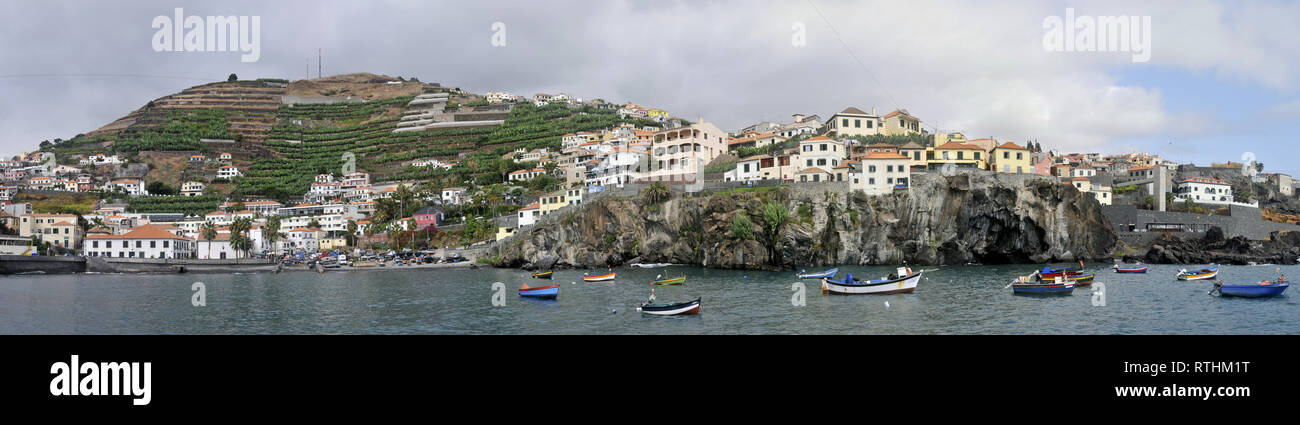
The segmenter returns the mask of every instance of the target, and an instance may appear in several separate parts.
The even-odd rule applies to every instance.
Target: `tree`
[[[229,225],[230,233],[230,242],[231,248],[237,252],[246,252],[251,249],[252,244],[251,240],[246,233],[251,229],[251,220],[244,217],[238,217]]]
[[[736,214],[731,223],[729,233],[732,238],[738,240],[749,240],[754,238],[752,227],[753,224],[746,213],[743,212]]]
[[[650,204],[657,204],[671,198],[672,194],[671,189],[663,181],[658,181],[653,183],[649,186],[641,190],[640,196]]]
[[[763,217],[767,232],[766,233],[770,260],[773,265],[779,264],[779,251],[777,246],[779,243],[781,230],[789,222],[789,210],[783,205],[776,201],[770,201],[763,205]]]
[[[281,225],[281,217],[278,215],[273,215],[267,219],[264,228],[264,237],[270,245],[272,252],[275,253],[275,244],[280,236],[279,232]]]
[[[236,74],[232,73],[233,74],[230,74],[227,81],[230,82],[234,82],[238,81],[238,77]]]
[[[210,259],[211,241],[215,239],[217,235],[217,232],[214,224],[210,221],[206,221],[201,227],[200,238],[208,242],[208,251],[205,257]]]
[[[317,219],[313,219],[307,223],[307,228],[318,229],[321,227],[320,223]]]
[[[345,237],[348,242],[348,246],[352,247],[356,247],[356,235],[358,226],[355,220],[348,219],[346,227],[346,233]]]
[[[177,191],[173,188],[161,181],[155,181],[148,184],[146,189],[150,194],[159,195],[168,195],[168,196],[177,194]]]

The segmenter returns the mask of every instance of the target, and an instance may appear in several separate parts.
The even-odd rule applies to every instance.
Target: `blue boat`
[[[525,283],[519,290],[519,295],[522,297],[545,299],[556,299],[558,295],[560,284],[534,288],[530,287]]]
[[[1218,291],[1221,296],[1227,296],[1251,298],[1265,298],[1282,295],[1289,286],[1289,282],[1283,281],[1272,282],[1266,281],[1258,284],[1224,284],[1221,282],[1216,282],[1214,291]]]
[[[807,273],[799,274],[798,277],[802,279],[817,279],[830,278],[835,276],[838,271],[838,267],[818,273]]]
[[[1059,283],[1054,280],[1040,280],[1035,275],[1019,277],[1009,285],[1013,290],[1013,294],[1038,295],[1071,295],[1076,285],[1075,281],[1065,279],[1061,279]]]

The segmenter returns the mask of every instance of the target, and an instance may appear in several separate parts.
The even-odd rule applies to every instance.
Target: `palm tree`
[[[659,181],[653,183],[641,191],[641,196],[649,202],[649,203],[654,204],[670,199],[672,194],[666,183]]]
[[[272,253],[276,252],[275,245],[280,236],[279,231],[281,223],[281,218],[277,215],[273,215],[266,220],[264,232],[264,237],[270,244]]]
[[[763,205],[763,217],[767,230],[768,247],[770,260],[773,265],[779,264],[777,244],[779,244],[781,230],[789,220],[789,211],[785,206],[776,201],[770,201]]]
[[[358,226],[355,220],[349,219],[346,226],[346,233],[345,237],[348,242],[348,246],[355,247],[355,243],[357,230]]]
[[[210,221],[206,221],[201,227],[200,238],[208,242],[208,252],[205,258],[210,259],[211,241],[215,239],[217,235],[217,232],[214,224]]]

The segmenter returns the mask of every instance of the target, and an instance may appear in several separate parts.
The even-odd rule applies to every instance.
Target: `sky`
[[[35,150],[41,140],[70,137],[98,128],[159,97],[236,73],[243,79],[316,77],[318,48],[325,76],[364,71],[436,82],[478,93],[503,90],[513,94],[560,93],[661,108],[692,121],[702,118],[730,132],[760,121],[789,122],[793,113],[817,114],[824,118],[850,106],[885,113],[901,107],[923,120],[928,132],[956,132],[1018,143],[1033,140],[1057,152],[1154,153],[1176,162],[1201,164],[1257,158],[1270,171],[1300,176],[1295,135],[1300,134],[1300,25],[1300,2],[1266,1],[828,1],[317,1],[4,1],[0,8],[0,156]],[[256,62],[241,62],[241,52],[154,51],[155,16],[174,16],[179,7],[185,16],[259,16],[261,54]],[[1120,16],[1151,19],[1147,61],[1139,61],[1133,51],[1062,51],[1053,47],[1051,32]]]

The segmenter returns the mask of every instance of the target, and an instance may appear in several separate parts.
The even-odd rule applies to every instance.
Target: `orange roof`
[[[953,149],[976,150],[984,150],[978,146],[956,142],[950,142],[943,145],[936,147],[936,149]]]
[[[168,239],[191,240],[191,239],[173,234],[158,226],[150,225],[145,225],[136,228],[126,234],[120,235],[102,235],[98,234],[86,236],[87,239]]]
[[[802,170],[801,170],[797,173],[827,173],[826,171],[819,168],[813,167],[815,168],[809,168]]]
[[[818,136],[808,139],[804,140],[803,142],[825,141],[834,141],[834,140],[826,136]]]
[[[1003,144],[996,147],[999,148],[1012,149],[1021,150],[1028,150],[1024,147],[1022,147],[1010,142],[1007,142]]]
[[[909,157],[898,153],[892,152],[873,152],[861,158],[870,159],[910,159]]]
[[[1201,183],[1208,184],[1225,185],[1229,185],[1229,183],[1219,179],[1199,177],[1184,179],[1182,182],[1187,183]]]
[[[521,209],[522,210],[538,209],[539,207],[539,203],[536,203],[536,202],[532,204]]]

